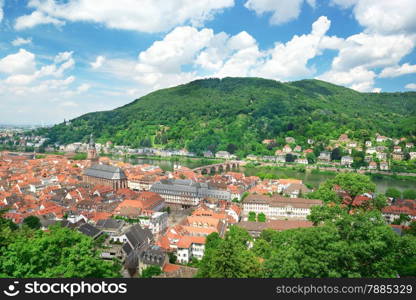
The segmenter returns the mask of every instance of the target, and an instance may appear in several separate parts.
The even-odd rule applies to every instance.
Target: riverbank
[[[243,169],[244,174],[247,176],[258,176],[263,179],[285,179],[289,178],[300,179],[310,188],[316,188],[323,182],[336,176],[340,172],[317,169],[300,168],[296,166],[254,166],[246,165]],[[412,176],[408,177],[393,174],[389,175],[377,174],[365,174],[371,177],[371,179],[376,185],[378,192],[383,193],[389,188],[395,188],[401,191],[408,189],[416,189],[416,177]]]

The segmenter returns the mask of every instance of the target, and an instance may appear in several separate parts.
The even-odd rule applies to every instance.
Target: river
[[[315,187],[319,187],[319,184],[330,178],[332,178],[337,174],[319,174],[308,172],[305,173],[293,170],[286,170],[275,169],[271,170],[267,170],[267,173],[271,173],[283,178],[294,178],[303,180],[304,183],[309,184]],[[129,159],[128,162],[135,164],[148,164],[160,166],[164,171],[172,171],[175,163],[193,169],[205,165],[203,160],[186,159],[182,161],[178,162],[167,160],[157,160],[149,158],[138,158],[136,159]],[[393,178],[374,178],[372,179],[376,186],[376,192],[383,193],[389,188],[395,188],[401,191],[408,189],[416,189],[416,182],[409,180],[401,180]],[[255,168],[245,168],[244,172],[247,176],[256,175],[261,169],[253,167]]]

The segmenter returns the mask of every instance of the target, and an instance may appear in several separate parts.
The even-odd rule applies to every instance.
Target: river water
[[[267,170],[268,173],[272,173],[282,178],[294,178],[303,180],[304,183],[310,184],[315,187],[319,187],[319,184],[335,176],[335,174],[315,174],[308,172],[303,173],[293,170],[284,170],[274,169],[272,170]],[[178,164],[192,169],[205,165],[201,160],[192,160],[190,159],[178,162],[167,160],[157,160],[149,158],[138,158],[136,159],[129,159],[128,162],[135,164],[147,164],[160,166],[164,171],[172,171],[175,164]],[[409,180],[402,180],[391,178],[374,178],[373,181],[376,185],[376,192],[383,193],[389,188],[395,188],[401,191],[408,189],[416,189],[416,182]],[[259,172],[259,168],[246,168],[244,171],[247,176],[255,175]]]

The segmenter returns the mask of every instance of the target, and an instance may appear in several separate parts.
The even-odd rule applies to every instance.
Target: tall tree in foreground
[[[0,258],[0,277],[15,277],[19,278],[34,277],[50,277],[54,278],[67,277],[83,278],[88,277],[98,278],[115,277],[120,277],[120,266],[118,263],[105,261],[99,258],[99,254],[94,247],[94,243],[92,239],[76,231],[58,226],[52,226],[48,232],[37,230],[36,231],[25,228],[15,231],[14,237],[2,251]]]
[[[229,232],[226,233],[224,240],[215,238],[206,250],[204,257],[201,262],[197,277],[204,278],[240,278],[261,277],[261,268],[258,260],[254,253],[248,250],[248,244],[252,239],[246,231],[232,225]]]

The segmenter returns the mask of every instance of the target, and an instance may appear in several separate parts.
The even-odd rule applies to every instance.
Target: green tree
[[[404,191],[403,192],[403,199],[416,199],[416,190],[408,189]]]
[[[402,225],[406,224],[411,221],[411,219],[409,215],[405,214],[400,214],[398,219],[397,217],[392,223],[392,224],[397,225]]]
[[[360,174],[354,173],[340,173],[333,178],[326,181],[315,191],[306,195],[310,198],[320,199],[326,202],[330,202],[341,203],[342,199],[335,191],[335,187],[337,187],[341,190],[347,192],[353,200],[357,196],[367,192],[367,193],[371,193],[375,191],[375,185],[368,176]]]
[[[337,147],[338,148],[334,148],[331,153],[331,160],[337,160],[337,161],[341,160],[342,155],[342,151],[341,149]]]
[[[161,268],[158,266],[150,266],[143,270],[140,276],[140,278],[151,278],[155,276],[160,275],[162,272]]]
[[[37,229],[41,228],[41,226],[40,219],[38,217],[34,216],[28,216],[23,220],[23,224],[27,225],[29,228],[33,229]]]
[[[87,277],[100,278],[120,276],[120,272],[121,266],[116,262],[112,262],[104,261],[99,258],[99,253],[94,247],[94,243],[92,239],[74,230],[62,228],[58,225],[52,226],[48,232],[21,229],[15,237],[7,246],[7,250],[2,251],[0,258],[0,277],[16,277],[20,278],[33,277],[50,277],[54,278],[67,277],[83,278]]]
[[[255,222],[256,220],[256,213],[251,211],[250,210],[248,217],[248,221]]]
[[[262,274],[261,267],[257,258],[253,252],[248,249],[248,242],[252,240],[248,233],[246,231],[235,226],[232,226],[226,234],[224,239],[214,248],[210,248],[205,253],[204,258],[200,261],[197,277],[208,278],[239,278],[260,277]]]
[[[266,222],[266,217],[264,213],[259,213],[257,216],[257,221],[260,222]]]
[[[386,196],[382,194],[378,194],[377,196],[373,198],[372,203],[372,207],[376,209],[381,210],[388,205]]]
[[[398,189],[394,188],[388,188],[385,193],[386,197],[389,197],[397,199],[401,197],[401,193]]]
[[[313,153],[308,153],[306,156],[307,159],[309,164],[313,164],[316,163],[316,155],[312,152]]]

